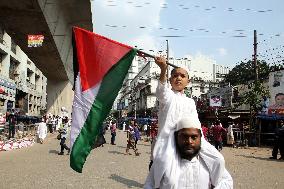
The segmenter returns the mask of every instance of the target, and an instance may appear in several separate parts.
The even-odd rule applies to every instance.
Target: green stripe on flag
[[[103,79],[100,88],[86,120],[82,128],[80,133],[76,139],[73,145],[70,157],[70,165],[72,169],[80,173],[82,172],[82,169],[87,157],[89,154],[101,127],[103,122],[109,113],[112,107],[114,101],[118,93],[122,86],[125,77],[128,72],[128,70],[137,51],[136,49],[132,49],[117,63],[110,70]]]

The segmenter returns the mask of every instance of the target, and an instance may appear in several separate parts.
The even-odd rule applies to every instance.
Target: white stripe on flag
[[[72,123],[70,135],[70,149],[72,149],[72,147],[76,139],[80,133],[83,126],[87,118],[93,103],[98,93],[98,91],[101,85],[101,81],[95,86],[83,92],[82,91],[80,76],[80,72],[76,79],[75,87],[74,100],[72,110]]]

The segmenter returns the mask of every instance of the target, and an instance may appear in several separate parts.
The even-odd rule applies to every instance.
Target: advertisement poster
[[[210,106],[213,107],[221,107],[222,105],[222,103],[221,96],[213,95],[215,96],[210,96]]]
[[[268,114],[272,114],[284,116],[284,70],[280,70],[280,71],[273,72],[270,76],[270,87],[271,91],[270,98],[270,105],[268,108]]]
[[[44,36],[42,35],[28,35],[28,47],[41,47],[44,39]]]

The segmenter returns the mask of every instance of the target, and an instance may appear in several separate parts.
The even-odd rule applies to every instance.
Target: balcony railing
[[[26,86],[30,89],[36,90],[35,89],[35,85],[29,82],[26,82]]]

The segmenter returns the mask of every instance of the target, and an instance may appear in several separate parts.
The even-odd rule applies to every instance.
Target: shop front
[[[4,114],[8,111],[15,107],[14,106],[16,90],[16,85],[11,81],[5,80],[7,79],[0,78],[0,113]]]

